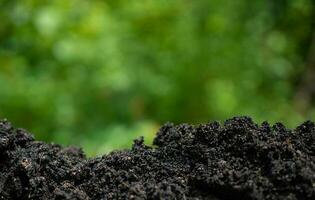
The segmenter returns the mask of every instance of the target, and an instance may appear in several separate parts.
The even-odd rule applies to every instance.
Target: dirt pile
[[[266,121],[261,125],[255,124],[250,118],[242,117],[228,120],[222,125],[216,122],[197,126],[193,126],[186,124],[179,125],[167,124],[160,129],[154,141],[155,147],[144,146],[143,139],[135,140],[133,147],[129,150],[116,151],[95,159],[86,159],[83,152],[76,148],[62,148],[61,146],[35,141],[31,135],[22,129],[15,129],[6,121],[0,121],[0,199],[218,199],[315,199],[315,125],[311,122],[305,122],[294,130],[287,130],[280,122],[271,127]]]

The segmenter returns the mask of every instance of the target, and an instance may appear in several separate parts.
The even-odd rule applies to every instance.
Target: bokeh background
[[[134,138],[144,135],[149,145],[160,125],[168,121],[178,123],[185,122],[197,124],[215,120],[221,120],[237,115],[251,115],[258,123],[267,120],[273,123],[279,120],[292,128],[306,119],[314,120],[315,66],[315,0],[309,0],[179,0],[56,0],[52,1],[40,0],[0,0],[0,117],[9,119],[16,126],[26,128],[35,134],[38,139],[68,145],[81,145],[90,156],[102,154],[114,149],[129,147]]]

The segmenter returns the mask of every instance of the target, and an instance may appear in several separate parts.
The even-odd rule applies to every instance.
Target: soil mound
[[[84,154],[80,149],[71,147],[67,148],[52,144],[35,141],[31,135],[22,129],[15,129],[6,121],[0,121],[0,199],[137,199],[211,199],[215,200],[244,199],[315,199],[315,126],[313,122],[308,121],[299,126],[294,130],[290,130],[280,123],[270,126],[267,122],[257,125],[249,117],[236,117],[226,121],[222,125],[217,122],[195,126],[184,124],[179,125],[167,124],[160,129],[154,141],[154,147],[144,146],[142,138],[135,140],[131,150],[116,151],[102,157],[91,159],[85,158]]]

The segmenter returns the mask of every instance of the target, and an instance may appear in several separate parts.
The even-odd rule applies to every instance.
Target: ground
[[[260,125],[256,124],[248,117],[236,117],[225,121],[223,124],[216,122],[194,126],[187,124],[175,125],[166,123],[157,134],[152,146],[145,146],[142,138],[136,139],[131,149],[115,151],[101,157],[87,159],[81,149],[74,147],[65,148],[58,145],[36,141],[26,130],[13,128],[9,122],[4,120],[0,122],[0,199],[219,199],[315,199],[315,124],[309,121],[292,130],[279,123],[272,126],[265,122]]]

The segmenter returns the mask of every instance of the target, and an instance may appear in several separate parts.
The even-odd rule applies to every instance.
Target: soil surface
[[[58,145],[35,141],[29,133],[22,129],[15,129],[6,121],[0,121],[0,199],[102,199],[211,199],[215,200],[246,199],[315,199],[315,127],[313,122],[305,122],[294,130],[289,130],[283,125],[279,123],[272,126],[265,122],[260,125],[255,124],[249,117],[238,117],[228,120],[222,125],[217,122],[195,126],[184,124],[179,125],[167,124],[162,127],[154,140],[154,146],[150,147],[143,144],[143,138],[136,140],[130,150],[115,151],[107,155],[89,160],[79,148],[64,148]]]

